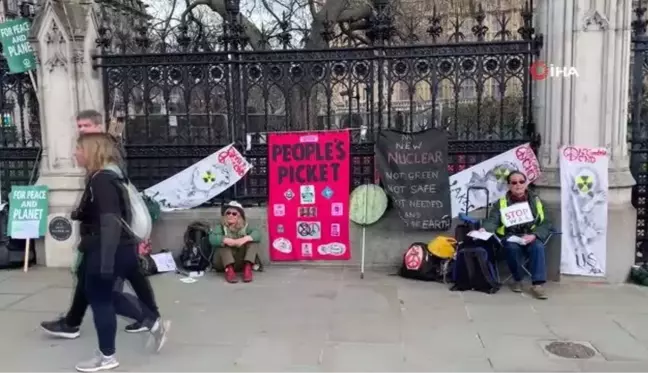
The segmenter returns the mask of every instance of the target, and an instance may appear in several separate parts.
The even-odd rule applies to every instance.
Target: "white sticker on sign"
[[[278,217],[282,217],[285,216],[285,205],[283,204],[274,204],[273,207],[274,216]]]
[[[300,186],[300,200],[301,204],[314,204],[315,202],[315,187],[312,185],[304,185]]]
[[[505,227],[510,227],[522,224],[533,222],[534,218],[530,207],[528,202],[514,204],[503,209],[501,209],[500,213]]]
[[[321,222],[312,222],[298,221],[297,223],[296,221],[297,238],[306,240],[313,239],[321,239]]]
[[[313,254],[313,247],[312,243],[302,243],[301,247],[302,251],[302,255],[305,257],[311,257]]]
[[[318,246],[318,253],[321,255],[326,255],[339,256],[343,255],[346,251],[346,245],[345,245],[341,243],[334,243],[336,242],[332,243],[321,245]]]
[[[292,245],[290,241],[285,238],[280,237],[280,238],[275,239],[272,245],[274,249],[285,254],[290,254],[292,251]]]
[[[331,204],[331,215],[334,216],[342,216],[343,214],[343,204],[338,202],[336,202]]]

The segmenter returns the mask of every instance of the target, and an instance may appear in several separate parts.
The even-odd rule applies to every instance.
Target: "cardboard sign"
[[[3,22],[0,26],[0,42],[3,46],[3,54],[6,60],[11,73],[22,73],[36,69],[36,57],[29,40],[31,28],[30,23],[28,19],[21,18]]]
[[[376,146],[376,160],[381,179],[387,193],[391,198],[401,219],[407,228],[414,230],[437,231],[445,231],[451,228],[451,205],[448,166],[448,136],[446,130],[434,129],[429,129],[424,131],[413,133],[405,133],[389,130],[380,131]]]
[[[15,239],[34,239],[44,236],[46,232],[48,211],[48,187],[43,185],[35,185],[33,186],[12,186],[9,205],[8,235]]]
[[[529,223],[534,221],[534,217],[528,202],[514,204],[505,208],[500,211],[503,223],[507,228],[518,225],[523,224]]]

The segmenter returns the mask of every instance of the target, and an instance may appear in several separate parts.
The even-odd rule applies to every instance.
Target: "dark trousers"
[[[117,314],[134,320],[141,323],[150,328],[160,316],[159,311],[149,279],[139,270],[129,281],[137,297],[123,291],[124,282],[122,278],[117,278],[113,289],[117,294],[114,295],[116,303],[115,306]],[[77,269],[77,283],[75,287],[71,306],[65,317],[65,321],[68,326],[79,327],[82,322],[89,304],[86,294],[86,280],[85,255]],[[153,319],[147,320],[143,319],[144,315],[143,307],[153,314]],[[133,314],[133,308],[140,310],[135,314]]]
[[[528,254],[529,260],[529,270],[531,274],[531,280],[534,285],[539,285],[546,282],[545,246],[541,241],[536,239],[531,243],[524,246],[506,241],[503,242],[508,266],[514,280],[518,282],[522,280],[524,274],[522,269],[523,257]]]
[[[85,287],[86,296],[92,310],[94,322],[99,344],[99,349],[103,355],[108,356],[115,354],[116,321],[117,311],[121,314],[139,320],[149,320],[150,326],[158,316],[141,303],[139,307],[126,299],[121,292],[115,291],[115,286],[119,278],[132,282],[139,283],[141,274],[136,252],[134,245],[125,245],[117,250],[112,273],[108,275],[100,273],[101,263],[101,253],[97,250],[84,255],[86,260]],[[151,292],[149,301],[154,299]]]

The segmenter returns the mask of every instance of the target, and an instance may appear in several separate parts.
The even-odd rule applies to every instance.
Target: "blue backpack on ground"
[[[456,256],[453,273],[453,278],[454,284],[451,291],[460,291],[473,290],[491,294],[493,294],[500,290],[500,285],[497,280],[497,273],[491,260],[487,249],[479,246],[467,245],[464,243],[459,249]]]
[[[455,237],[458,242],[458,249],[456,255],[453,271],[453,280],[454,284],[451,290],[456,291],[474,290],[490,294],[496,293],[500,288],[497,271],[494,265],[494,252],[491,246],[491,241],[486,242],[473,239],[467,235],[470,231],[479,229],[481,221],[467,214],[470,208],[469,200],[472,190],[480,190],[486,193],[486,206],[489,207],[489,196],[490,192],[485,187],[469,187],[467,191],[466,206],[465,213],[460,213],[459,216],[463,223],[457,226],[455,230]]]

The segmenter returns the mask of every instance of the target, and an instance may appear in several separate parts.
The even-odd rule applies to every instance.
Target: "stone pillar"
[[[78,111],[86,109],[95,109],[103,113],[103,100],[101,96],[101,84],[98,73],[93,71],[91,56],[94,50],[97,36],[94,14],[90,5],[61,1],[48,0],[35,21],[32,30],[33,43],[40,62],[37,79],[41,106],[40,110],[42,130],[43,150],[38,183],[48,185],[50,189],[50,201],[48,222],[55,218],[62,228],[66,223],[59,218],[69,219],[70,213],[76,205],[83,187],[83,173],[75,164],[73,157],[77,135],[75,119]],[[71,265],[74,255],[74,249],[78,240],[78,226],[73,224],[72,234],[69,238],[61,237],[55,239],[48,230],[46,237],[36,245],[40,264],[56,267]]]
[[[559,148],[564,145],[575,145],[607,148],[610,154],[608,226],[607,237],[608,243],[606,277],[609,282],[615,283],[625,281],[634,259],[636,211],[631,204],[631,189],[635,182],[630,172],[627,136],[632,0],[619,0],[615,1],[597,0],[584,1],[580,0],[540,0],[537,7],[536,32],[544,35],[544,43],[539,60],[561,67],[575,67],[579,75],[563,78],[551,77],[535,83],[535,116],[542,143],[538,153],[543,170],[543,177],[537,183],[540,194],[546,202],[549,214],[557,229],[561,227],[560,204]],[[559,269],[560,255],[560,239],[554,239],[548,251],[549,268]],[[549,273],[551,279],[559,278],[559,273]]]

